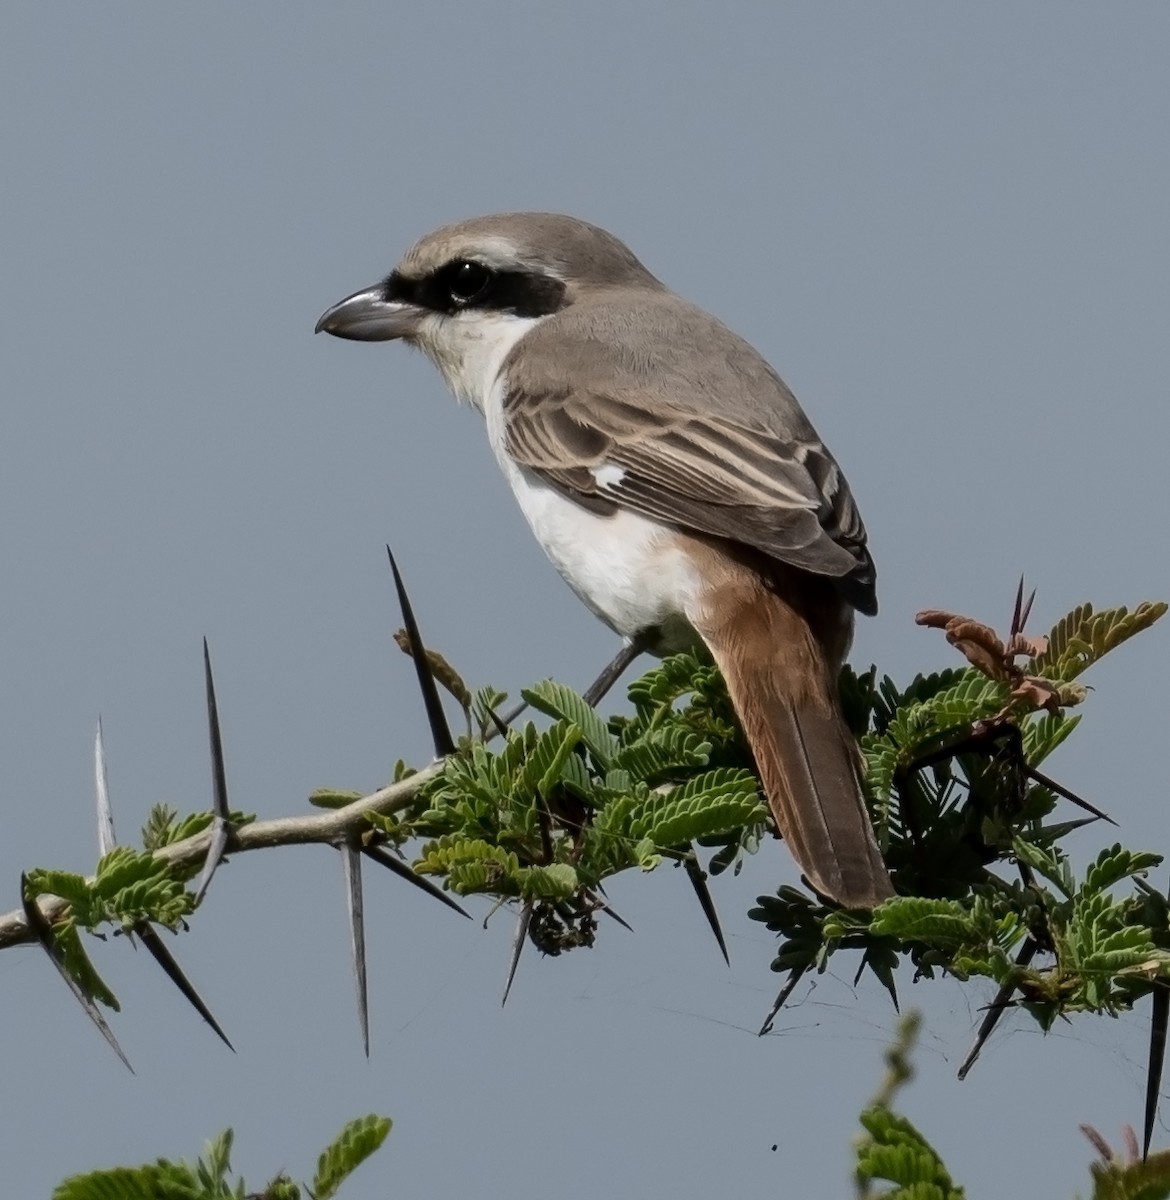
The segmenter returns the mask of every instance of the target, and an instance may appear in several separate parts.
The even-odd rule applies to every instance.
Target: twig
[[[405,779],[376,791],[336,810],[257,821],[234,829],[232,854],[288,845],[307,844],[333,845],[368,829],[367,814],[388,815],[408,807],[422,787],[437,777],[443,770],[443,761],[437,761]],[[155,852],[155,857],[176,865],[190,866],[204,861],[212,841],[212,829],[206,829],[191,837],[164,847]],[[38,940],[28,924],[23,910],[16,910],[0,916],[0,949],[19,944],[27,944]],[[43,894],[39,899],[40,908],[48,922],[53,922],[63,914],[68,902]]]

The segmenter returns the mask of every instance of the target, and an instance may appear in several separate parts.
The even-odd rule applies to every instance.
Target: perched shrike
[[[716,319],[668,290],[615,236],[582,221],[556,214],[522,213],[483,217],[443,227],[420,240],[386,279],[341,301],[322,315],[316,330],[359,341],[402,340],[424,350],[455,394],[483,413],[493,450],[538,541],[573,591],[616,632],[663,654],[704,642],[721,669],[757,763],[776,826],[814,889],[849,908],[871,909],[893,893],[862,797],[859,750],[841,715],[836,681],[852,637],[853,611],[876,612],[875,572],[862,522],[844,477],[786,385],[754,349]]]

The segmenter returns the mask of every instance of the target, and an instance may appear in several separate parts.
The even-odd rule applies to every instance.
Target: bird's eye
[[[461,306],[469,304],[482,295],[491,281],[492,273],[489,269],[480,263],[465,260],[453,263],[444,270],[444,283],[452,301]]]

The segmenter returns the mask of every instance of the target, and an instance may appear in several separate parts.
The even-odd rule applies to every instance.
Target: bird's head
[[[315,328],[345,339],[368,341],[402,340],[423,350],[435,363],[456,395],[481,407],[507,353],[530,328],[576,302],[614,287],[662,289],[660,284],[621,241],[596,226],[568,216],[542,213],[514,213],[481,217],[439,228],[416,243],[387,277],[339,302],[322,315]]]

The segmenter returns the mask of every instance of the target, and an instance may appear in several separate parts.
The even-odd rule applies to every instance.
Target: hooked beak
[[[319,319],[314,333],[325,332],[344,339],[363,341],[377,341],[412,338],[418,331],[424,311],[409,303],[385,300],[385,285],[378,284],[355,293],[329,308]]]

